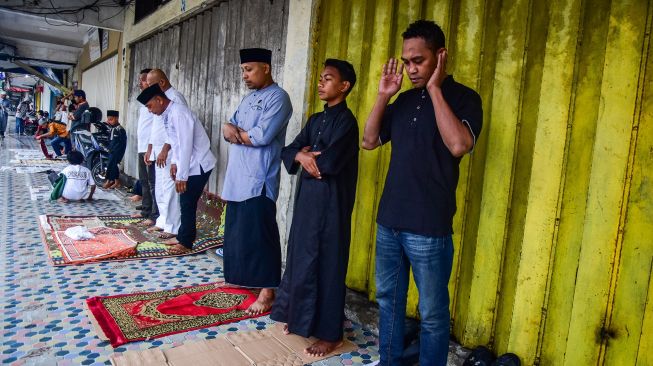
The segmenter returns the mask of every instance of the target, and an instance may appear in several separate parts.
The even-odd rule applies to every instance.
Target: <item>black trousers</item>
[[[156,203],[155,194],[155,169],[154,164],[147,166],[144,161],[144,157],[145,153],[138,153],[139,179],[141,183],[142,193],[141,214],[144,218],[148,218],[155,221],[159,215],[158,207]]]
[[[114,154],[110,154],[109,157],[107,164],[106,178],[111,181],[114,180],[119,179],[120,175],[120,173],[118,165],[122,159],[122,156],[121,156]]]
[[[203,192],[205,186],[210,176],[212,169],[205,173],[201,168],[201,174],[189,176],[186,187],[186,191],[180,195],[181,223],[176,237],[180,244],[190,249],[191,249],[196,238],[196,229],[197,203]]]

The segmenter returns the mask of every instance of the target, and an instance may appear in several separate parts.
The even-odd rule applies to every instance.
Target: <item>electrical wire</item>
[[[86,11],[91,11],[98,14],[98,21],[103,22],[109,20],[117,16],[126,10],[135,0],[95,0],[90,3],[83,3],[83,6],[71,7],[61,7],[57,8],[54,4],[52,0],[49,0],[49,6],[41,6],[37,5],[31,6],[5,6],[6,9],[26,13],[32,15],[43,16],[46,23],[52,26],[75,26],[80,24],[86,18]],[[101,8],[120,8],[119,11],[105,19],[100,19],[99,16]],[[55,19],[49,19],[48,16],[61,18],[56,20],[66,24],[55,24],[50,22]],[[63,18],[64,15],[74,15],[76,20],[72,21]]]

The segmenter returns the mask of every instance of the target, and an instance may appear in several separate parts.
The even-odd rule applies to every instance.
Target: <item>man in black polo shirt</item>
[[[382,365],[400,365],[404,343],[404,323],[409,273],[411,266],[419,294],[419,308],[421,323],[420,346],[420,365],[446,365],[450,324],[448,285],[453,260],[452,221],[456,209],[455,194],[459,173],[460,158],[472,149],[481,130],[482,120],[481,99],[475,91],[455,81],[446,71],[447,53],[443,31],[432,21],[419,20],[410,25],[403,35],[402,63],[392,58],[384,65],[376,101],[366,122],[362,147],[369,150],[392,141],[391,159],[377,218],[376,267],[376,296],[380,306],[379,349]],[[413,85],[412,89],[400,94],[392,104],[388,105],[389,101],[401,88],[404,67]]]

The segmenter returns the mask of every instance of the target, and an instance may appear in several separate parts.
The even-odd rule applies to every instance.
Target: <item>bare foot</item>
[[[121,187],[123,185],[119,182],[121,181],[115,181],[110,187],[110,189],[117,189]]]
[[[142,214],[138,213],[137,214],[133,214],[129,216],[132,218],[142,218],[143,216]]]
[[[102,187],[104,189],[110,189],[111,185],[112,187],[113,182],[111,181],[107,181],[107,183],[106,181]]]
[[[288,324],[284,324],[283,326],[283,330],[282,330],[284,335],[289,335],[290,333],[288,326]]]
[[[130,200],[130,201],[134,202],[138,202],[138,201],[142,200],[142,196],[136,195],[134,195],[129,198]]]
[[[318,340],[310,346],[305,349],[304,353],[312,357],[322,357],[330,353],[343,344],[342,341],[333,342],[329,342],[324,340]]]
[[[184,246],[180,244],[176,244],[168,247],[168,251],[172,254],[184,254],[190,252],[191,250]]]
[[[65,197],[60,197],[58,200],[58,202],[64,203],[68,203],[69,202],[68,199],[64,198]]]
[[[147,227],[151,226],[155,224],[155,221],[151,219],[146,219],[141,221],[136,225],[143,227]]]
[[[166,240],[169,239],[176,238],[176,234],[169,233],[165,232],[164,232],[160,234],[159,233],[158,238]]]
[[[164,230],[156,226],[152,226],[148,228],[147,227],[146,231],[151,233],[154,232],[162,231]]]
[[[260,315],[269,311],[271,308],[274,301],[275,295],[274,289],[269,289],[265,288],[261,290],[256,301],[251,305],[249,307],[246,311],[249,315]]]

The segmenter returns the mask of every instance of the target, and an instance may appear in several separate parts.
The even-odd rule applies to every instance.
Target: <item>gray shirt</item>
[[[278,194],[280,178],[280,154],[285,142],[286,127],[292,114],[292,107],[288,94],[275,83],[265,88],[253,91],[243,99],[229,122],[247,131],[253,146],[234,144],[230,145],[229,150],[228,163],[222,195],[223,200],[240,202],[261,195],[264,185],[266,189],[265,196],[276,202]]]

